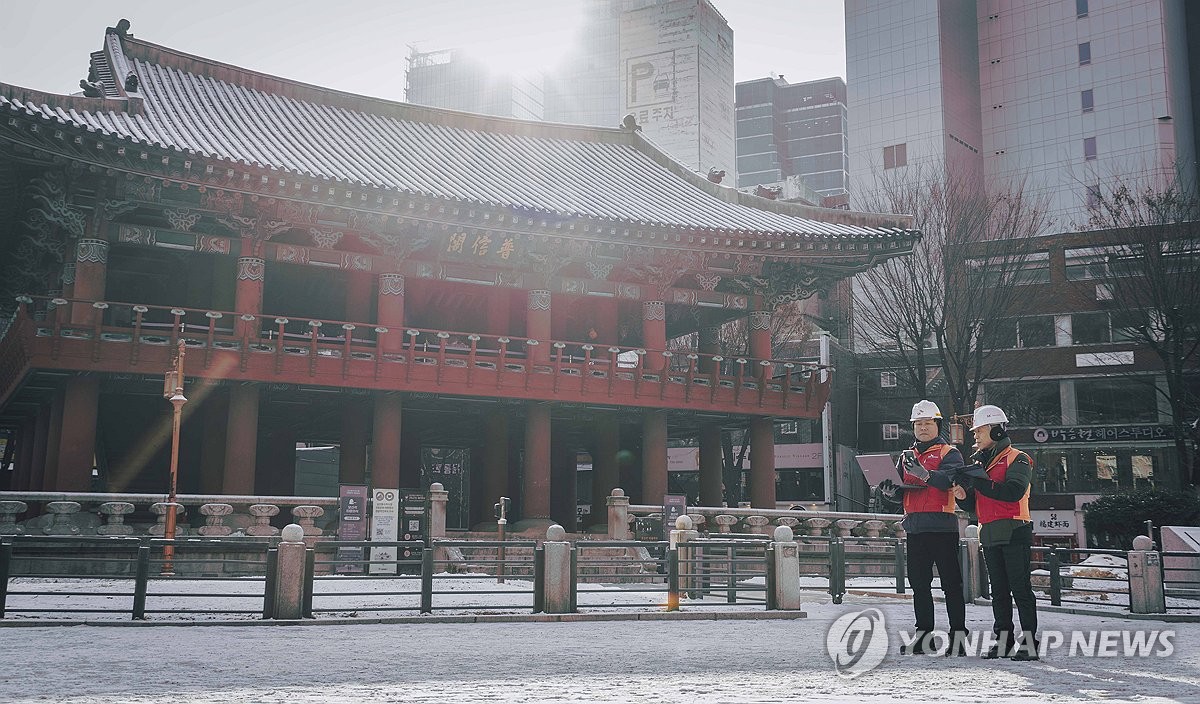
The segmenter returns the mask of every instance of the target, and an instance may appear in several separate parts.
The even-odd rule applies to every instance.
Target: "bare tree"
[[[1092,272],[1111,295],[1110,314],[1114,330],[1154,353],[1162,364],[1166,388],[1154,385],[1169,405],[1180,470],[1177,486],[1200,485],[1200,471],[1188,439],[1195,432],[1191,424],[1200,412],[1200,401],[1196,394],[1200,357],[1200,196],[1176,181],[1143,183],[1131,178],[1113,177],[1106,186],[1092,187],[1089,211],[1089,226],[1112,231],[1105,239],[1113,244],[1097,248],[1099,258]]]
[[[1022,295],[1022,274],[1033,246],[1032,238],[1048,227],[1047,200],[1027,192],[1023,181],[986,189],[979,178],[970,173],[917,165],[886,171],[876,179],[875,195],[859,205],[868,210],[912,214],[923,237],[910,256],[892,259],[855,277],[853,329],[859,346],[878,353],[886,363],[900,369],[920,396],[927,396],[930,371],[941,373],[954,414],[970,413],[984,380],[998,371],[988,356],[999,331],[998,321],[1017,307]]]

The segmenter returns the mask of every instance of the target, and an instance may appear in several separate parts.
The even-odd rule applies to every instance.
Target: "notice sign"
[[[366,541],[366,509],[368,488],[364,485],[340,485],[339,521],[338,541]],[[336,571],[340,573],[360,573],[364,570],[362,564],[364,549],[358,546],[344,546],[338,548]]]
[[[1031,510],[1030,515],[1033,525],[1034,533],[1038,535],[1076,535],[1077,529],[1075,512],[1071,510]]]
[[[686,513],[686,496],[682,495],[664,495],[662,516],[663,520],[662,524],[663,530],[663,540],[670,540],[670,532],[675,529],[676,519]]]
[[[400,492],[396,489],[375,489],[372,498],[372,515],[371,538],[372,542],[396,542],[398,535],[399,503]],[[396,574],[397,549],[395,545],[371,548],[370,574]]]

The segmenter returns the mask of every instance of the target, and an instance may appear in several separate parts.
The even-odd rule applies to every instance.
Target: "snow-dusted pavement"
[[[814,592],[805,600],[806,620],[627,621],[564,623],[428,623],[285,626],[38,626],[0,629],[0,701],[175,703],[182,702],[722,702],[845,701],[859,704],[935,701],[960,702],[1200,702],[1200,625],[1042,613],[1042,629],[1175,630],[1174,653],[1167,658],[1086,658],[1056,654],[1032,663],[898,655],[896,630],[911,628],[911,602],[891,598],[850,595],[842,605],[829,604],[828,596]],[[878,668],[851,680],[837,677],[826,650],[826,631],[836,617],[870,606],[884,612],[892,637],[889,655]],[[990,609],[969,605],[970,628],[984,631],[990,627]]]

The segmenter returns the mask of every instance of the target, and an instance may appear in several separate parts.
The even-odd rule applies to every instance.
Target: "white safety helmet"
[[[934,402],[927,400],[921,400],[912,407],[910,421],[925,420],[942,420],[942,414],[939,408]]]
[[[994,405],[984,405],[974,410],[973,424],[970,430],[973,431],[984,426],[1002,424],[1007,424],[1009,420],[1003,410]]]

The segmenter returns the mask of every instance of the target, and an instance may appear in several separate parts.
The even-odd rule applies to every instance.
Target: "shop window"
[[[1132,471],[1132,475],[1135,482],[1146,482],[1152,484],[1154,476],[1154,457],[1150,455],[1134,455],[1131,457]]]
[[[1111,482],[1116,484],[1118,479],[1117,470],[1117,457],[1114,455],[1096,455],[1096,479],[1102,482]]]

